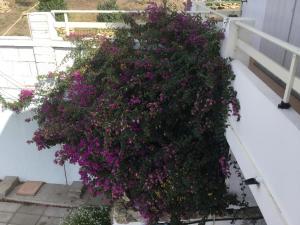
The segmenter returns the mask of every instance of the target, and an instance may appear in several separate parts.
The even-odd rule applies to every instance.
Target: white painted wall
[[[8,110],[2,111],[1,109],[0,114],[0,179],[2,179],[6,176],[18,176],[22,180],[27,180],[42,181],[52,183],[65,184],[64,168],[53,163],[54,157],[55,149],[51,149],[42,151],[38,151],[34,144],[27,144],[26,141],[31,139],[37,127],[37,124],[33,122],[27,123],[24,120],[32,115],[29,111],[19,114],[14,113]],[[66,164],[67,177],[69,184],[73,181],[79,180],[78,167],[73,165]]]
[[[62,60],[69,54],[71,48],[71,43],[63,41],[59,41],[45,40],[41,41],[37,40],[33,40],[27,37],[23,37],[22,39],[15,39],[11,37],[7,38],[2,37],[0,40],[0,72],[8,75],[17,80],[21,83],[25,85],[31,85],[35,83],[37,75],[44,75],[51,71],[58,69],[63,70],[72,64],[72,60],[70,60],[59,68]]]
[[[62,61],[70,51],[72,45],[58,37],[54,27],[54,22],[50,13],[33,13],[28,15],[32,37],[0,37],[0,92],[13,97],[17,98],[20,90],[15,87],[31,87],[36,83],[37,75],[44,75],[51,71],[58,70],[65,70],[67,66],[72,66],[72,59],[60,67]],[[55,150],[56,149],[52,149],[39,152],[35,145],[29,145],[25,142],[33,137],[33,133],[37,127],[37,123],[27,123],[23,120],[31,116],[31,112],[24,112],[20,114],[16,114],[8,110],[2,111],[1,109],[0,114],[0,180],[7,176],[18,176],[22,180],[34,180],[52,183],[65,184],[65,179],[64,168],[53,163]],[[66,164],[66,172],[69,185],[72,181],[79,180],[78,166]]]
[[[263,180],[260,186],[251,186],[251,190],[265,218],[267,224],[274,225],[298,225],[300,220],[299,208],[300,194],[300,180],[298,179],[300,172],[300,163],[299,165],[300,153],[299,149],[300,143],[300,116],[293,109],[285,110],[279,110],[276,105],[282,100],[246,67],[236,60],[231,64],[236,75],[234,86],[238,93],[238,98],[241,105],[241,121],[237,122],[234,118],[230,118],[230,126],[227,131],[227,139],[234,154],[246,178],[259,177]]]
[[[28,19],[31,33],[31,37],[10,37],[4,36],[0,37],[0,72],[8,75],[17,80],[25,85],[29,84],[30,85],[35,83],[37,75],[44,75],[51,71],[58,70],[65,70],[67,67],[72,65],[72,59],[63,65],[61,65],[62,60],[68,55],[72,47],[72,43],[63,40],[57,33],[54,26],[55,21],[51,13],[37,12],[28,14]]]

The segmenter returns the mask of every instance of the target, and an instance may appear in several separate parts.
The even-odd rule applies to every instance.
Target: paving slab
[[[76,184],[72,187],[68,185],[54,184],[49,184],[45,183],[36,194],[35,196],[25,196],[17,195],[17,190],[19,189],[20,185],[14,188],[3,200],[6,201],[19,202],[31,204],[35,204],[53,206],[58,207],[75,208],[83,205],[96,206],[100,207],[104,205],[110,205],[110,203],[104,195],[96,197],[92,196],[89,192],[84,192],[81,194],[81,198],[74,198],[74,196],[69,196],[70,190],[74,189],[79,190],[82,185]],[[75,191],[74,193],[80,193]]]
[[[13,213],[17,211],[21,206],[21,204],[15,203],[4,202],[0,202],[0,212],[11,212]]]
[[[13,214],[14,213],[4,212],[0,212],[0,222],[10,222],[8,221],[12,218]]]
[[[67,208],[50,207],[48,207],[45,211],[43,215],[44,216],[51,217],[55,217],[62,218],[69,214],[71,211],[71,209]]]
[[[61,218],[49,217],[44,216],[42,217],[41,217],[37,224],[38,225],[59,225],[62,219]]]
[[[22,205],[17,212],[20,213],[29,214],[38,215],[42,215],[45,211],[47,207],[46,206],[36,205]]]
[[[70,186],[69,189],[68,196],[73,199],[80,199],[80,198],[82,194],[83,188],[84,186],[82,182],[78,181],[74,181]]]
[[[38,221],[40,217],[40,215],[33,215],[20,213],[16,213],[9,222],[12,224],[21,225],[35,225]]]
[[[31,196],[35,196],[36,194],[39,190],[43,184],[43,182],[35,181],[29,181],[24,183],[18,188],[20,189],[18,189],[16,194],[19,195]]]
[[[0,225],[60,225],[60,223],[64,217],[71,213],[72,209],[70,208],[57,207],[41,205],[28,204],[20,203],[0,202],[0,210],[5,210],[8,212],[0,211]]]
[[[3,199],[9,192],[13,190],[13,189],[19,182],[19,181],[18,177],[12,176],[8,176],[4,178],[0,183],[0,199]]]
[[[54,184],[44,184],[36,194],[35,196],[25,196],[17,195],[18,186],[5,197],[5,200],[21,202],[39,204],[55,206],[68,207],[77,207],[83,205],[86,201],[82,199],[73,199],[68,196],[69,188],[70,187],[66,185]]]

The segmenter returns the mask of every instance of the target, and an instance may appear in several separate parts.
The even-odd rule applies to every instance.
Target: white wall
[[[34,144],[28,144],[25,142],[33,137],[33,132],[36,130],[37,126],[35,122],[26,123],[24,120],[32,115],[29,111],[19,114],[14,113],[8,110],[2,111],[1,109],[0,114],[0,179],[2,179],[6,176],[18,176],[22,180],[27,180],[42,181],[52,183],[65,184],[64,168],[53,163],[55,150],[53,149],[38,151]],[[68,182],[70,183],[75,180],[79,180],[78,170],[77,166],[67,164],[66,166]]]
[[[58,70],[56,69],[63,70],[67,67],[72,65],[72,59],[63,65],[61,65],[62,60],[68,55],[72,47],[73,47],[71,43],[62,39],[57,33],[54,26],[55,21],[51,13],[39,12],[35,12],[28,14],[28,18],[31,35],[30,37],[25,37],[4,36],[0,37],[0,72],[4,73],[17,80],[25,85],[35,83],[37,75],[44,75],[51,71]]]
[[[72,66],[72,60],[70,60],[59,68],[61,62],[69,53],[71,49],[71,43],[63,41],[42,40],[33,40],[27,37],[20,38],[16,39],[13,37],[0,37],[0,73],[3,73],[18,81],[20,83],[24,85],[31,85],[35,83],[37,75],[44,75],[51,71],[58,69],[63,70],[68,66]]]
[[[1,46],[1,42],[9,40],[12,43],[16,41],[16,40],[12,38],[7,39],[0,38],[0,72],[8,75],[22,84],[27,85],[34,84],[37,74],[37,68],[35,62],[35,58],[33,48],[28,46],[21,47],[7,46]],[[26,37],[24,37],[23,40],[30,40]],[[3,85],[2,81],[0,85]],[[17,41],[22,40],[21,38]]]
[[[267,224],[274,225],[298,225],[300,220],[299,208],[300,194],[300,180],[298,179],[300,172],[300,153],[299,149],[300,143],[300,116],[293,109],[285,110],[278,109],[277,105],[282,100],[247,68],[236,60],[231,64],[236,75],[234,86],[238,93],[238,97],[241,107],[241,121],[237,122],[234,118],[230,118],[230,126],[227,131],[227,139],[234,154],[246,178],[259,177],[263,180],[260,186],[251,186],[251,190],[265,218]]]
[[[11,96],[17,98],[20,91],[17,87],[27,88],[32,87],[36,83],[37,75],[44,75],[51,71],[58,70],[65,70],[67,66],[72,66],[72,59],[60,67],[62,61],[70,51],[72,47],[71,43],[64,41],[58,37],[53,25],[54,21],[50,13],[30,13],[29,19],[32,37],[0,37],[0,90],[1,94],[5,93],[6,96]],[[1,109],[0,114],[0,180],[7,176],[17,176],[22,180],[34,180],[54,183],[65,184],[64,168],[53,164],[55,149],[52,149],[39,152],[34,144],[29,145],[25,142],[33,137],[33,133],[37,128],[37,123],[27,123],[23,120],[31,116],[31,112],[24,112],[20,114],[16,114],[8,110],[2,111]],[[66,164],[67,178],[69,183],[79,179],[78,166]]]

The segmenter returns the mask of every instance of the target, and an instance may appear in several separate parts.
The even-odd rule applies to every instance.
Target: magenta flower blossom
[[[77,71],[72,74],[72,76],[73,82],[69,90],[68,94],[68,98],[75,103],[78,103],[80,106],[85,107],[90,103],[92,98],[95,94],[96,92],[94,86],[85,83],[83,75],[79,72],[81,71]]]
[[[129,103],[131,105],[137,105],[141,103],[142,102],[140,98],[138,97],[133,96],[130,100]]]
[[[228,176],[230,174],[229,169],[228,163],[227,162],[227,158],[226,160],[225,156],[223,156],[219,158],[219,164],[221,169],[221,173],[222,172],[224,176]]]
[[[34,95],[34,91],[32,90],[27,89],[23,89],[23,91],[22,89],[19,96],[19,100],[22,102],[27,101],[32,99]]]

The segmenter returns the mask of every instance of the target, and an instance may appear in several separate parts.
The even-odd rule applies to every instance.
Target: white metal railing
[[[286,84],[286,86],[282,102],[279,104],[279,108],[289,108],[290,106],[289,102],[292,90],[295,90],[300,95],[300,78],[296,77],[296,73],[297,67],[299,63],[300,52],[300,48],[279,39],[257,29],[251,26],[239,21],[234,21],[232,25],[239,31],[235,33],[237,34],[235,46],[240,50],[257,61],[264,67]],[[239,36],[240,30],[245,30],[260,37],[284,49],[292,54],[292,58],[290,66],[288,70],[284,67],[256,49],[249,44],[242,40]]]
[[[97,29],[116,28],[127,28],[129,27],[125,24],[121,22],[118,23],[114,22],[70,22],[69,19],[69,14],[135,14],[144,13],[144,11],[140,10],[52,10],[51,13],[55,20],[55,15],[59,14],[63,14],[64,16],[64,20],[63,22],[55,21],[55,27],[60,28],[65,28],[66,34],[70,36],[70,29],[77,28]]]
[[[56,40],[42,39],[36,40],[38,39],[33,40],[33,39],[9,39],[4,39],[0,38],[0,47],[44,47],[63,48],[73,48],[74,46],[72,43],[61,40]]]
[[[207,9],[198,11],[187,11],[188,14],[195,15],[199,14],[203,17],[206,17],[208,15],[215,15],[220,17],[224,19],[229,17],[227,17],[227,16],[221,13],[214,10],[212,10],[208,8]]]
[[[229,35],[237,35],[234,39],[234,43],[230,43],[234,48],[236,47],[257,61],[281,80],[286,83],[286,87],[282,103],[281,104],[282,107],[288,107],[289,100],[293,89],[300,94],[300,79],[295,76],[298,63],[299,63],[300,49],[290,44],[270,35],[242,22],[236,17],[231,25],[236,26],[236,31]],[[76,13],[85,14],[111,14],[120,13],[124,14],[139,13],[143,13],[146,11],[133,10],[129,11],[123,10],[52,10],[51,12],[54,18],[58,14],[64,14],[64,22],[55,21],[55,26],[61,28],[65,28],[67,36],[68,34],[69,36],[71,28],[117,28],[126,27],[125,23],[114,23],[92,22],[70,22],[68,15]],[[289,70],[284,67],[265,55],[245,41],[239,37],[239,30],[245,30],[271,42],[280,47],[292,53],[293,56]],[[204,6],[203,5],[200,11],[188,11],[187,13],[194,15],[199,15],[205,19],[206,19],[212,16],[220,18],[224,28],[229,21],[229,17],[221,13]]]
[[[219,17],[221,21],[221,25],[220,23],[218,23],[218,27],[226,29],[225,28],[229,21],[229,17],[224,14],[210,8],[205,5],[206,4],[201,3],[199,6],[200,10],[187,11],[188,14],[193,15],[199,15],[204,19],[206,19],[210,17],[218,18]],[[198,8],[197,6],[196,8]]]
[[[124,10],[52,10],[51,13],[52,14],[54,19],[57,14],[63,14],[64,16],[64,21],[57,21],[55,20],[55,27],[60,28],[64,28],[66,32],[67,35],[70,35],[70,29],[80,28],[89,29],[93,29],[122,28],[129,28],[129,26],[124,23],[120,22],[119,23],[115,22],[71,22],[69,19],[69,14],[119,14],[117,13],[124,14],[138,14],[145,13],[145,11],[141,10],[128,10],[130,11]],[[202,18],[207,18],[209,14],[210,15],[213,15],[221,18],[222,22],[226,22],[228,21],[228,17],[207,7],[203,10],[199,11],[189,11],[186,13],[193,15],[201,15]]]

